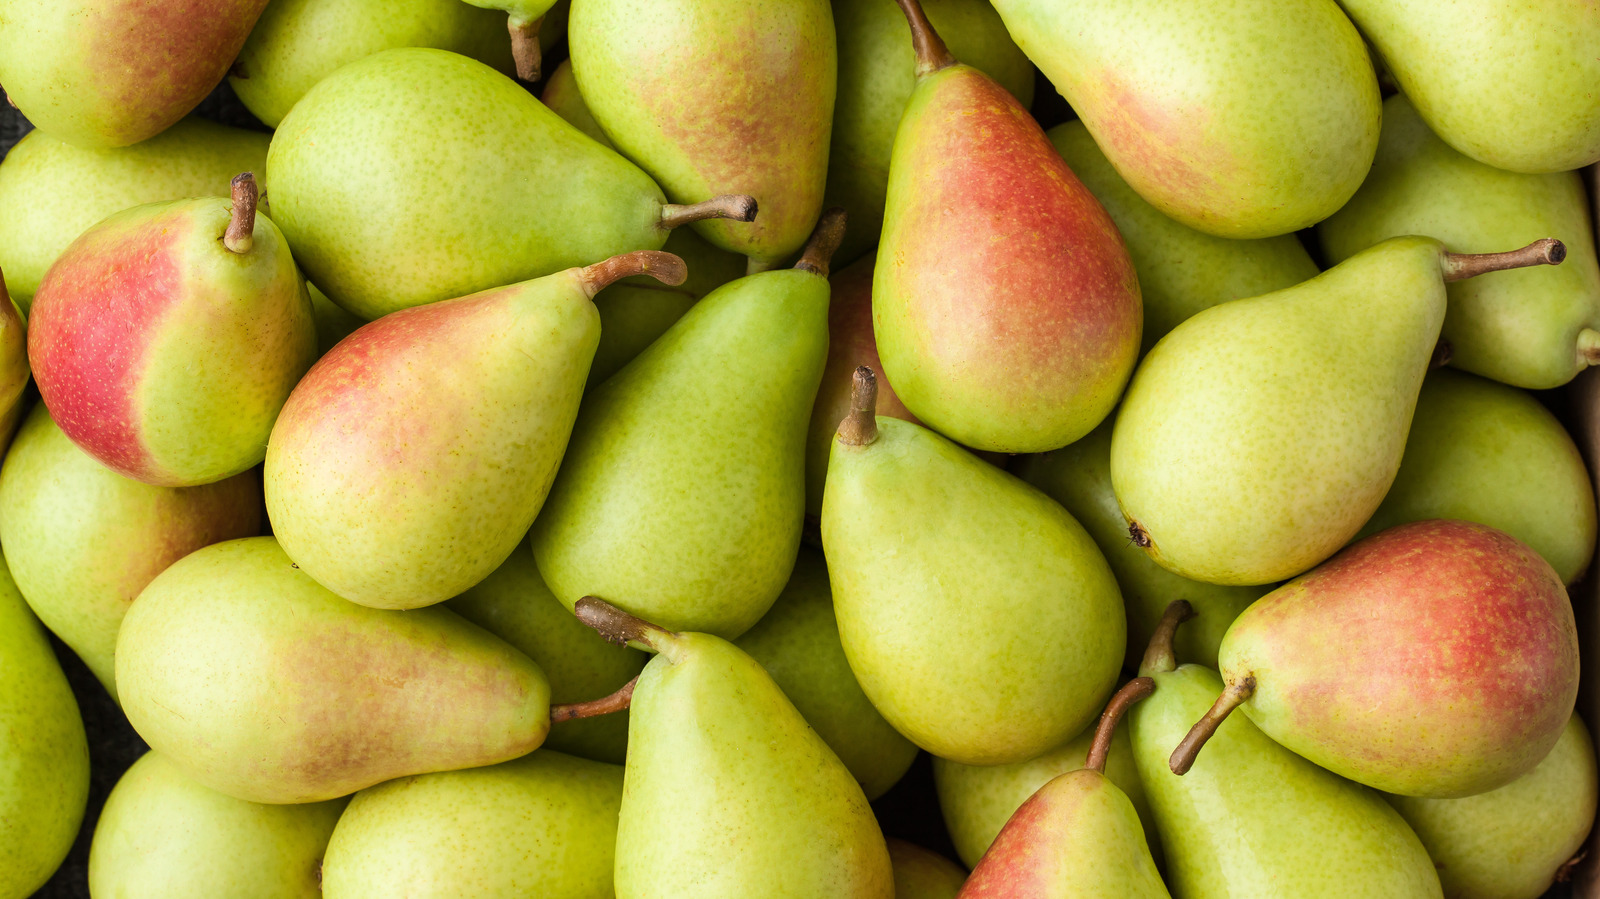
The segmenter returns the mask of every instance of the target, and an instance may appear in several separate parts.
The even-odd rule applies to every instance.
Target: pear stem
[[[672,632],[630,614],[594,596],[586,596],[575,602],[574,613],[579,620],[596,631],[605,639],[618,645],[637,643],[657,651],[662,638],[671,636]]]
[[[1441,338],[1436,344],[1428,366],[1430,371],[1444,367],[1453,359],[1453,348],[1449,341]]]
[[[623,278],[638,275],[647,275],[667,285],[676,286],[683,284],[687,277],[687,266],[681,258],[673,254],[661,251],[636,251],[611,257],[601,262],[580,269],[580,278],[585,292],[591,299],[603,289]]]
[[[916,73],[919,78],[957,64],[957,62],[927,18],[918,0],[897,0],[908,21],[911,30],[913,46],[917,60]]]
[[[1229,714],[1252,696],[1256,686],[1255,675],[1248,675],[1239,681],[1227,684],[1215,703],[1191,729],[1169,757],[1169,766],[1175,775],[1183,775],[1190,770],[1202,748]]]
[[[823,212],[794,268],[824,277],[828,277],[831,259],[841,244],[846,231],[847,213],[842,207],[833,207]]]
[[[1442,265],[1444,281],[1451,282],[1467,279],[1490,272],[1540,265],[1560,265],[1567,257],[1567,249],[1561,241],[1553,238],[1543,238],[1520,249],[1500,253],[1482,254],[1466,254],[1446,253]]]
[[[1172,672],[1177,667],[1174,645],[1176,631],[1179,625],[1195,617],[1191,604],[1186,600],[1178,599],[1169,604],[1153,632],[1139,667],[1140,675]]]
[[[508,21],[508,26],[516,72],[519,80],[528,83],[536,82],[541,78],[542,54],[539,37],[543,16],[532,19],[523,19],[512,15]]]
[[[1106,762],[1116,727],[1127,710],[1135,703],[1149,696],[1155,690],[1155,683],[1150,677],[1139,677],[1130,681],[1115,693],[1108,703],[1099,721],[1084,767],[1104,774]]]
[[[240,255],[249,253],[253,246],[253,235],[259,194],[253,173],[245,172],[232,179],[231,186],[232,209],[231,217],[223,238],[224,245],[230,252]]]
[[[668,204],[663,205],[659,221],[659,227],[669,230],[692,222],[718,218],[746,222],[754,221],[758,211],[757,201],[749,195],[720,195],[699,203],[686,205]]]
[[[875,374],[870,367],[864,365],[856,368],[853,377],[850,412],[841,422],[837,431],[837,438],[840,443],[851,446],[866,446],[874,442],[878,435],[875,412],[877,388]]]
[[[1600,365],[1600,332],[1593,329],[1585,328],[1577,335],[1577,354],[1579,364],[1585,366]]]
[[[639,677],[635,676],[619,689],[606,697],[586,702],[574,703],[553,704],[550,709],[550,719],[552,723],[585,718],[595,717],[628,709]]]

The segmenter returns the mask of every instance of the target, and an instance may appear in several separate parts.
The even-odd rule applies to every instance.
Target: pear
[[[827,351],[828,260],[844,230],[843,212],[829,211],[795,269],[757,273],[727,284],[706,296],[643,353],[586,397],[558,477],[529,537],[539,569],[556,596],[570,608],[584,595],[601,596],[667,627],[736,638],[764,616],[790,577],[799,543],[804,503],[803,440]]]
[[[895,838],[888,838],[886,842],[893,870],[895,899],[955,899],[966,879],[966,871],[943,856],[917,845]]]
[[[351,335],[320,361],[296,388],[272,432],[264,470],[266,502],[273,529],[285,551],[318,582],[346,599],[379,608],[416,608],[444,601],[483,580],[511,554],[540,510],[566,446],[598,336],[599,320],[592,299],[601,289],[627,275],[646,274],[675,285],[685,278],[682,260],[658,251],[637,251],[593,265],[386,316]]]
[[[448,602],[445,607],[501,638],[534,660],[549,678],[552,702],[575,702],[614,692],[638,675],[648,660],[644,652],[611,645],[573,617],[546,587],[528,550],[521,546],[485,580]],[[624,711],[614,714],[554,723],[544,745],[560,752],[620,765],[626,756],[628,716]]]
[[[1052,127],[1046,135],[1071,168],[1106,209],[1125,240],[1139,280],[1144,312],[1141,352],[1146,351],[1181,322],[1207,308],[1231,300],[1255,296],[1299,284],[1320,273],[1299,239],[1293,233],[1254,240],[1235,240],[1200,232],[1171,218],[1142,198],[1122,177],[1100,149],[1080,119]],[[1139,639],[1141,653],[1148,633]]]
[[[55,425],[43,403],[31,410],[0,468],[0,541],[19,589],[40,619],[80,657],[115,699],[113,656],[121,621],[133,600],[151,580],[179,559],[209,544],[259,534],[263,516],[259,474],[250,471],[210,485],[186,488],[153,486],[118,475],[83,452]]]
[[[88,796],[90,759],[82,718],[73,694],[51,648],[46,632],[29,610],[4,567],[0,563],[0,898],[26,899],[52,876],[71,848],[83,817]]]
[[[927,428],[875,414],[875,377],[865,366],[858,370],[851,414],[841,423],[830,461],[820,526],[843,647],[864,693],[895,728],[935,756],[968,765],[1003,765],[1030,759],[1065,742],[1089,723],[1115,687],[1125,640],[1125,614],[1111,570],[1085,530],[1053,500],[1016,478],[980,461]]]
[[[1461,154],[1435,135],[1405,96],[1395,95],[1386,100],[1382,137],[1373,171],[1349,204],[1317,228],[1324,249],[1333,261],[1340,261],[1386,238],[1411,234],[1433,235],[1456,252],[1484,252],[1550,235],[1560,236],[1570,253],[1562,266],[1496,273],[1449,285],[1443,336],[1450,346],[1450,365],[1520,387],[1540,389],[1557,388],[1600,357],[1600,274],[1585,190],[1578,173],[1518,174],[1497,169]]]
[[[1574,714],[1551,753],[1531,771],[1504,787],[1475,796],[1456,799],[1427,799],[1389,796],[1390,802],[1411,825],[1436,863],[1446,895],[1460,899],[1538,899],[1581,857],[1580,850],[1594,822],[1599,789],[1594,748],[1583,722]]]
[[[767,614],[734,643],[761,664],[801,714],[855,776],[869,800],[878,799],[901,779],[917,756],[917,747],[895,730],[880,715],[862,691],[850,669],[839,636],[825,560],[816,550],[802,548],[787,586]]]
[[[288,394],[316,357],[315,325],[305,284],[277,227],[257,210],[257,189],[251,173],[234,178],[231,199],[202,198],[136,207],[111,216],[80,236],[51,268],[35,296],[28,329],[28,353],[43,400],[63,432],[97,461],[121,475],[160,486],[197,486],[230,478],[262,462],[267,436]]]
[[[158,752],[148,752],[124,773],[109,796],[95,828],[88,869],[89,890],[97,897],[163,897],[167,899],[316,899],[322,895],[319,870],[328,841],[346,803],[342,799],[302,805],[265,805],[232,798],[193,781],[172,761]]]
[[[1489,165],[1514,172],[1541,173],[1569,171],[1600,160],[1600,95],[1592,89],[1600,79],[1600,16],[1588,0],[1540,0],[1534,3],[1499,0],[1432,2],[1425,0],[1340,0],[1345,11],[1366,36],[1404,94],[1412,99],[1431,128],[1458,151]]]
[[[317,355],[320,359],[341,341],[368,322],[346,311],[333,302],[314,285],[307,284],[317,336]]]
[[[882,227],[893,144],[902,114],[916,84],[915,59],[905,18],[893,0],[837,0],[833,4],[838,46],[838,85],[828,163],[826,205],[846,207],[854,224],[836,256],[841,267],[859,258],[877,243]],[[930,22],[949,40],[951,53],[999,82],[1026,110],[1033,102],[1035,74],[1033,65],[1014,43],[991,5],[985,0],[926,0],[923,5]]]
[[[1164,843],[1167,881],[1174,895],[1187,899],[1234,899],[1238,897],[1293,897],[1297,899],[1441,899],[1440,881],[1419,839],[1377,792],[1335,776],[1277,744],[1241,715],[1224,721],[1212,746],[1186,777],[1167,770],[1168,754],[1196,716],[1204,712],[1224,689],[1215,671],[1193,664],[1178,665],[1171,648],[1172,635],[1187,607],[1180,599],[1165,625],[1157,630],[1139,673],[1156,681],[1153,695],[1133,708],[1129,718],[1135,761]]]
[[[835,98],[837,59],[833,17],[827,0],[771,0],[757,5],[741,0],[575,0],[568,27],[573,72],[594,117],[618,151],[652,175],[674,203],[697,204],[730,192],[753,195],[761,207],[761,217],[749,226],[706,220],[695,223],[695,229],[715,247],[750,257],[752,272],[773,268],[802,247],[822,211]]]
[[[585,760],[542,749],[522,758],[489,767],[405,777],[363,790],[354,797],[333,835],[322,875],[322,895],[329,899],[388,899],[400,896],[416,899],[531,896],[567,899],[608,899],[612,898],[613,858],[625,774],[620,766]]]
[[[634,641],[654,651],[632,694],[629,748],[616,844],[616,899],[671,899],[775,896],[894,899],[890,858],[871,808],[853,776],[804,719],[758,662],[727,641],[709,634],[669,632],[591,597],[578,601],[577,617],[610,639]]]
[[[1052,450],[1084,436],[1111,411],[1137,360],[1142,315],[1138,282],[1128,252],[1110,217],[1067,167],[1037,124],[1004,88],[976,69],[956,62],[913,0],[899,0],[909,20],[916,50],[917,83],[895,138],[882,236],[873,286],[874,327],[885,373],[907,407],[934,430],[974,449],[1013,453]]]
[[[1171,770],[1183,775],[1220,721],[1240,705],[1258,728],[1289,749],[1334,773],[1387,792],[1434,799],[1468,796],[1501,787],[1533,769],[1553,749],[1573,711],[1578,685],[1578,642],[1571,604],[1556,572],[1532,550],[1493,528],[1459,521],[1427,521],[1401,525],[1361,541],[1318,568],[1262,598],[1235,621],[1220,646],[1221,670],[1228,687],[1172,754]]]
[[[756,204],[747,197],[716,198],[694,207],[669,206],[650,176],[564,122],[510,78],[475,60],[432,48],[402,48],[380,52],[344,66],[311,89],[277,128],[269,153],[266,176],[273,214],[309,279],[341,307],[370,320],[390,312],[543,276],[631,251],[661,249],[670,228],[706,216],[754,217]]]
[[[206,4],[203,13],[184,0],[3,0],[0,4],[0,79],[10,100],[33,124],[55,137],[81,147],[104,148],[128,146],[157,135],[186,115],[220,83],[269,0],[223,0]]]
[[[1113,425],[1109,420],[1083,439],[1059,450],[1022,458],[1013,465],[1013,472],[1060,503],[1090,534],[1112,568],[1122,594],[1128,621],[1124,668],[1135,669],[1166,608],[1176,599],[1186,599],[1195,613],[1192,621],[1175,636],[1177,659],[1215,667],[1221,638],[1238,614],[1268,591],[1266,587],[1216,585],[1187,579],[1156,564],[1145,551],[1131,541],[1112,486],[1110,465]]]
[[[1560,422],[1533,397],[1517,389],[1442,368],[1425,377],[1399,472],[1378,510],[1361,530],[1362,538],[1405,522],[1439,519],[1470,521],[1496,528],[1534,549],[1554,568],[1563,582],[1572,585],[1589,565],[1596,543],[1596,499],[1582,455]]]
[[[1069,102],[1126,182],[1157,209],[1195,230],[1236,239],[1273,237],[1307,227],[1335,212],[1357,190],[1373,158],[1379,132],[1380,98],[1377,80],[1361,37],[1332,0],[1199,0],[1177,4],[1096,2],[1063,4],[1049,0],[996,0],[995,6],[1015,40]]]
[[[541,102],[567,122],[601,145],[614,150],[614,146],[596,121],[579,88],[569,58],[561,62],[545,81]]]
[[[1055,777],[1032,795],[1011,817],[964,885],[960,897],[1036,897],[1040,899],[1092,899],[1115,896],[1130,899],[1171,899],[1152,858],[1139,817],[1130,799],[1104,774],[1113,732],[1127,708],[1153,692],[1154,682],[1146,676],[1130,681],[1113,696],[1099,723],[1084,768]]]
[[[213,194],[238,173],[264,171],[269,135],[223,126],[192,116],[144,142],[117,149],[82,149],[36,129],[23,137],[0,162],[0,267],[5,271],[5,285],[20,308],[26,313],[48,268],[81,233],[109,215],[135,206]]]
[[[1134,541],[1167,570],[1194,580],[1231,585],[1261,585],[1294,576],[1321,562],[1350,540],[1379,506],[1398,469],[1420,386],[1433,355],[1446,307],[1445,283],[1490,271],[1562,261],[1565,247],[1547,238],[1515,252],[1489,255],[1454,255],[1432,238],[1408,237],[1381,242],[1302,285],[1209,308],[1176,327],[1147,354],[1131,383],[1116,420],[1111,449],[1111,480]]]
[[[24,410],[24,393],[31,376],[27,347],[26,327],[21,312],[8,295],[2,273],[0,273],[0,452],[9,445]]]

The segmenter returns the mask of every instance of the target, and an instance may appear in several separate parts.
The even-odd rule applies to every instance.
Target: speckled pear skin
[[[96,460],[122,475],[161,486],[195,486],[225,479],[261,463],[274,421],[291,390],[316,357],[315,326],[307,289],[280,231],[264,213],[255,215],[252,246],[244,253],[231,252],[222,241],[233,208],[230,199],[209,197],[135,207],[112,215],[77,238],[48,271],[31,306],[28,333],[29,356],[42,397],[60,428]]]
[[[89,754],[78,706],[44,631],[0,564],[0,717],[0,896],[23,898],[32,895],[55,871],[71,848],[83,817],[89,788]]]
[[[321,895],[329,899],[385,899],[402,895],[414,899],[459,899],[463,897],[539,896],[566,899],[612,899],[614,845],[623,788],[623,768],[541,750],[522,758],[490,767],[401,778],[357,793],[341,820],[328,849]]]
[[[1538,899],[1551,887],[1559,869],[1578,854],[1594,822],[1597,803],[1597,778],[1594,746],[1580,717],[1573,715],[1551,753],[1527,774],[1499,789],[1467,798],[1436,800],[1392,796],[1387,799],[1410,824],[1435,861],[1447,896],[1457,899]]]
[[[343,67],[308,92],[278,127],[269,153],[266,185],[275,217],[310,280],[339,305],[366,318],[545,275],[634,250],[659,250],[668,234],[659,224],[664,197],[651,179],[631,163],[594,142],[547,109],[516,82],[480,62],[441,50],[409,48],[383,51]]]
[[[599,317],[576,268],[535,280],[395,313],[356,332],[317,362],[287,402],[271,436],[264,472],[266,503],[274,531],[285,550],[310,576],[345,599],[379,608],[416,608],[447,600],[484,579],[510,555],[541,508],[567,444],[599,332]]]
[[[0,473],[0,540],[18,587],[41,620],[86,663],[112,697],[116,697],[113,656],[122,619],[133,600],[154,577],[186,554],[212,543],[257,535],[264,520],[259,473],[252,471],[201,487],[179,488],[149,485],[115,474],[78,448],[52,421],[43,403],[34,405],[13,442]]]
[[[372,609],[339,599],[297,568],[269,536],[219,543],[188,555],[153,580],[125,616],[117,648],[116,675],[125,713],[141,737],[200,783],[239,799],[267,803],[305,803],[339,797],[396,777],[494,764],[524,755],[541,745],[549,728],[549,685],[540,667],[500,639],[442,608],[400,612]]]
[[[269,135],[223,126],[198,118],[186,118],[149,140],[120,149],[81,149],[36,129],[23,137],[0,162],[0,267],[13,300],[26,312],[49,266],[82,232],[111,214],[142,204],[221,194],[237,173],[264,171]]]
[[[1134,4],[1103,0],[1065,5],[1047,0],[999,0],[995,4],[1011,34],[1079,114],[1122,177],[1151,204],[1189,227],[1220,236],[1240,239],[1279,236],[1313,224],[1337,210],[1359,186],[1373,158],[1381,121],[1377,79],[1361,37],[1332,0],[1202,0],[1143,0]]]
[[[1113,573],[1084,529],[1052,499],[923,427],[879,415],[877,440],[861,447],[834,442],[820,525],[843,647],[863,690],[894,728],[936,756],[971,765],[998,765],[1022,761],[1061,745],[1095,719],[1116,684],[1125,643],[1125,618]]]
[[[1330,261],[1340,261],[1386,238],[1421,233],[1437,238],[1455,253],[1493,252],[1555,235],[1570,249],[1564,264],[1490,273],[1448,285],[1448,310],[1442,335],[1451,345],[1450,365],[1527,389],[1550,389],[1564,384],[1589,364],[1579,349],[1580,331],[1600,328],[1600,271],[1584,187],[1578,173],[1520,174],[1499,170],[1460,154],[1435,135],[1402,94],[1386,100],[1382,135],[1373,171],[1349,204],[1316,228]]]
[[[918,754],[917,747],[888,724],[867,699],[852,673],[840,642],[825,561],[819,552],[802,546],[789,583],[767,614],[734,643],[764,667],[806,720],[857,779],[869,801],[879,798],[899,781]]]
[[[838,86],[824,206],[847,208],[851,226],[833,260],[838,268],[854,261],[878,243],[882,226],[893,144],[905,107],[916,85],[915,60],[908,23],[894,0],[839,0],[833,4],[838,44]],[[1014,43],[991,5],[985,0],[926,0],[921,6],[955,57],[989,75],[1028,109],[1034,96],[1034,66]]]
[[[1468,520],[1501,530],[1538,552],[1555,570],[1564,583],[1573,584],[1586,570],[1594,553],[1596,537],[1596,499],[1582,455],[1559,421],[1535,398],[1519,390],[1471,375],[1443,369],[1431,372],[1424,381],[1399,472],[1383,503],[1358,535],[1363,538],[1402,523],[1432,519]]]
[[[754,195],[760,210],[753,224],[707,219],[692,226],[713,245],[772,266],[801,249],[822,211],[836,88],[836,49],[833,18],[828,0],[770,0],[756,5],[743,0],[575,0],[567,29],[575,75],[595,118],[618,150],[653,176],[675,203],[696,203],[724,193]]]
[[[724,899],[731,896],[836,897],[843,899],[895,899],[891,863],[878,824],[857,782],[756,661],[724,640],[702,633],[663,635],[633,694],[629,753],[616,847],[616,899]]]
[[[579,88],[570,57],[561,62],[545,79],[544,88],[540,98],[542,103],[570,124],[601,145],[614,150],[614,146],[596,121]]]
[[[1111,480],[1125,518],[1148,534],[1150,556],[1165,568],[1190,579],[1229,585],[1262,585],[1297,575],[1330,556],[1355,535],[1381,502],[1399,467],[1418,393],[1438,338],[1445,311],[1442,245],[1429,238],[1393,238],[1301,285],[1207,309],[1176,327],[1145,356],[1117,415],[1111,448]]]
[[[161,896],[167,899],[213,899],[222,895],[239,899],[320,899],[320,868],[327,843],[347,802],[343,799],[300,805],[266,805],[234,799],[189,779],[174,762],[157,752],[149,752],[132,765],[114,787],[96,826],[89,861],[89,886],[94,896]]]
[[[1579,673],[1577,636],[1570,602],[1557,574],[1535,552],[1499,531],[1467,522],[1427,521],[1398,526],[1358,543],[1310,573],[1265,596],[1237,619],[1220,647],[1221,672],[1231,684],[1254,674],[1256,689],[1241,709],[1261,730],[1294,752],[1339,775],[1390,793],[1437,798],[1466,796],[1500,787],[1531,770],[1553,748],[1574,708]]]
[[[0,81],[9,97],[33,124],[56,137],[85,148],[122,147],[155,136],[184,117],[222,81],[268,0],[214,0],[202,3],[191,0],[3,0],[0,9]]]
[[[541,574],[559,599],[570,608],[584,595],[595,595],[660,626],[736,638],[763,616],[789,580],[799,543],[804,504],[804,439],[827,350],[828,281],[814,273],[793,269],[746,276],[707,295],[643,353],[586,397],[557,480],[530,535]]]
[[[552,703],[583,702],[609,695],[640,673],[649,657],[635,649],[615,646],[578,621],[553,595],[540,576],[529,549],[519,546],[500,567],[483,581],[447,603],[445,607],[503,639],[535,661],[549,678]],[[544,745],[559,752],[619,765],[626,759],[628,712],[624,711],[554,723]]]
[[[966,871],[945,857],[922,847],[896,838],[888,838],[886,841],[892,865],[895,886],[894,899],[956,899],[966,876]]]
[[[1333,775],[1280,746],[1240,714],[1226,719],[1185,776],[1174,775],[1167,766],[1171,751],[1224,688],[1216,671],[1187,663],[1170,672],[1140,671],[1158,682],[1154,693],[1128,711],[1135,761],[1164,841],[1166,881],[1174,896],[1184,899],[1230,899],[1243,896],[1306,899],[1442,899],[1438,875],[1416,835],[1376,792]]]
[[[1050,128],[1047,135],[1058,152],[1105,208],[1125,240],[1139,280],[1144,313],[1141,352],[1146,351],[1175,326],[1204,309],[1235,299],[1255,296],[1299,284],[1319,274],[1319,270],[1296,235],[1288,234],[1253,240],[1235,240],[1200,232],[1171,218],[1148,203],[1122,179],[1079,119]]]

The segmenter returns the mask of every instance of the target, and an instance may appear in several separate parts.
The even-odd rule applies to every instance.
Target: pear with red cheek
[[[50,268],[34,298],[28,332],[28,353],[43,400],[60,429],[94,459],[123,476],[160,486],[197,486],[229,478],[261,463],[273,423],[292,389],[316,357],[317,339],[309,293],[279,230],[256,209],[257,189],[252,174],[235,177],[232,199],[204,198],[141,206],[115,214],[81,235]]]
[[[1535,767],[1553,749],[1574,709],[1580,671],[1573,611],[1559,576],[1537,553],[1500,531],[1468,522],[1436,520],[1400,525],[1355,544],[1320,567],[1260,599],[1237,618],[1222,641],[1218,659],[1227,688],[1171,755],[1171,770],[1182,775],[1228,713],[1239,706],[1259,728],[1288,749],[1348,779],[1403,796],[1444,798],[1474,795],[1503,786]]]
[[[874,277],[874,323],[884,371],[908,409],[935,431],[972,448],[1013,453],[1041,452],[1065,446],[1088,433],[1113,409],[1132,372],[1140,347],[1142,307],[1138,282],[1126,245],[1108,214],[1066,164],[1028,112],[995,80],[953,59],[915,0],[898,0],[911,23],[919,80],[903,115],[891,160],[885,222]]]

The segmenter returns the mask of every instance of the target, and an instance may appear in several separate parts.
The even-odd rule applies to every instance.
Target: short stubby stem
[[[620,688],[608,696],[588,702],[553,704],[550,709],[550,719],[552,723],[584,718],[596,717],[628,709],[638,680],[636,676]]]
[[[591,299],[602,290],[621,279],[637,275],[647,275],[669,286],[683,285],[687,277],[687,266],[681,258],[673,254],[661,251],[636,251],[615,256],[580,270],[584,289]]]
[[[1104,774],[1106,762],[1116,727],[1127,710],[1135,703],[1151,695],[1156,685],[1150,677],[1139,677],[1130,681],[1115,693],[1108,703],[1100,719],[1084,767]]]
[[[659,222],[661,228],[670,230],[688,223],[711,219],[725,219],[744,222],[754,221],[758,212],[758,204],[755,198],[747,195],[721,195],[698,203],[685,205],[667,204],[662,206]]]
[[[1255,677],[1250,675],[1237,682],[1227,684],[1221,694],[1211,708],[1191,729],[1169,757],[1169,766],[1175,775],[1183,775],[1190,770],[1200,751],[1230,713],[1253,695],[1256,685]]]
[[[822,213],[802,253],[801,257],[794,267],[798,270],[805,271],[824,277],[828,276],[831,259],[841,244],[846,232],[847,214],[843,208],[833,207]]]
[[[1188,601],[1180,599],[1169,604],[1152,634],[1138,671],[1142,675],[1170,672],[1177,667],[1174,644],[1177,627],[1195,616],[1192,607]]]
[[[897,0],[908,21],[912,35],[913,46],[917,61],[916,74],[920,77],[957,64],[957,62],[927,18],[919,0]]]
[[[542,60],[542,50],[539,38],[543,17],[531,19],[521,19],[513,15],[507,23],[511,41],[513,57],[518,79],[527,83],[537,82],[541,78]]]
[[[240,255],[249,253],[253,246],[253,236],[259,193],[253,173],[245,172],[235,177],[231,183],[232,210],[230,220],[223,238],[224,245],[230,252]]]
[[[672,632],[630,614],[596,597],[586,595],[575,603],[574,612],[577,618],[612,643],[622,645],[637,643],[658,651],[667,637],[672,636]]]
[[[850,412],[841,422],[838,428],[836,438],[840,443],[851,446],[865,446],[874,442],[878,436],[875,411],[877,391],[876,376],[870,367],[863,365],[855,370],[853,377]]]
[[[1553,238],[1543,238],[1519,249],[1500,253],[1480,254],[1468,254],[1446,253],[1442,265],[1444,280],[1448,282],[1463,280],[1491,272],[1541,265],[1560,265],[1567,257],[1567,249],[1561,241]]]

